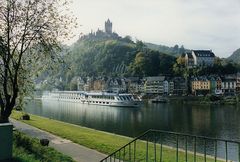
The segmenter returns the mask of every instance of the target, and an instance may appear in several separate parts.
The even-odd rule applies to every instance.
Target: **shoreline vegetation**
[[[114,151],[133,140],[133,138],[128,137],[115,134],[97,130],[72,124],[66,123],[59,121],[47,118],[34,115],[31,114],[31,120],[20,120],[23,112],[13,111],[11,117],[15,119],[25,123],[46,131],[61,137],[72,141],[76,143],[84,146],[98,151],[105,154],[110,154]],[[164,161],[175,161],[176,150],[167,146],[163,147],[163,153]],[[141,141],[137,144],[138,146],[137,157],[140,159],[144,159],[146,155],[145,154],[145,150],[146,142]],[[185,154],[183,151],[179,151],[179,162],[185,162]],[[197,155],[197,160],[202,162],[205,158],[201,155]],[[188,161],[193,161],[193,157],[192,153],[188,153]],[[150,149],[149,156],[153,157],[154,153],[153,149]],[[214,161],[214,159],[208,156],[208,161]],[[149,148],[153,148],[153,144],[149,144]],[[220,161],[222,160],[217,160]]]
[[[207,104],[212,105],[210,104],[217,105],[235,105],[240,104],[240,95],[236,96],[219,96],[211,95],[208,95],[204,96],[172,96],[160,97],[166,100],[167,102],[171,103],[188,104],[193,104],[202,105]],[[147,97],[143,99],[145,100],[143,101],[150,102],[151,102],[151,99]]]
[[[61,153],[50,147],[45,147],[40,144],[39,140],[28,136],[23,133],[16,131],[14,131],[13,136],[13,158],[9,161],[12,162],[42,162],[40,161],[49,162],[55,161],[68,162],[74,162],[74,160],[70,157]]]

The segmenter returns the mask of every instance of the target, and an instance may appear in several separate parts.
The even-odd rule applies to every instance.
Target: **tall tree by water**
[[[40,69],[46,65],[50,64],[50,62],[57,59],[61,56],[57,54],[61,48],[60,43],[71,36],[71,29],[76,25],[73,17],[68,15],[67,8],[68,2],[61,0],[1,0],[0,3],[0,105],[1,109],[0,118],[0,122],[7,122],[12,110],[16,106],[16,102],[20,94],[26,93],[32,80],[32,74],[36,73]]]

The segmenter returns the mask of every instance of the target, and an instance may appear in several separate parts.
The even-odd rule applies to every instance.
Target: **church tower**
[[[105,32],[109,34],[112,34],[112,22],[110,22],[109,18],[105,23]]]

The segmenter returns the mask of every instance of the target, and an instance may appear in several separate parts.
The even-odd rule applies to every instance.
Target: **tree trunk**
[[[8,117],[2,114],[0,116],[0,123],[8,123],[9,122]]]

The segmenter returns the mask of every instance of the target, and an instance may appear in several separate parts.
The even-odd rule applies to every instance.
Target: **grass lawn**
[[[32,138],[25,135],[24,134],[17,131],[15,131],[13,135],[13,159],[10,161],[13,162],[56,162],[60,161],[63,162],[73,162],[73,160],[72,158],[62,154],[52,148],[44,146],[41,145],[38,139]]]
[[[49,132],[56,135],[70,140],[81,145],[85,146],[106,154],[110,154],[132,140],[132,138],[122,136],[92,129],[71,124],[66,123],[59,121],[38,116],[34,115],[30,115],[32,120],[20,120],[23,122]],[[163,147],[163,162],[169,162],[176,161],[175,159],[176,153],[175,149],[171,149],[167,147]],[[136,156],[138,157],[139,161],[143,160],[146,156],[146,143],[142,141],[138,141],[136,144],[137,148]],[[19,120],[22,115],[22,112],[13,111],[11,117],[15,119]],[[149,147],[149,155],[150,159],[154,157],[153,146],[150,142]],[[179,152],[179,162],[185,162],[185,153],[180,151]],[[193,156],[190,152],[188,155],[188,161],[193,161]],[[204,161],[203,156],[197,156],[197,161]],[[208,162],[213,162],[214,160],[208,157]],[[160,155],[157,155],[159,160]]]

